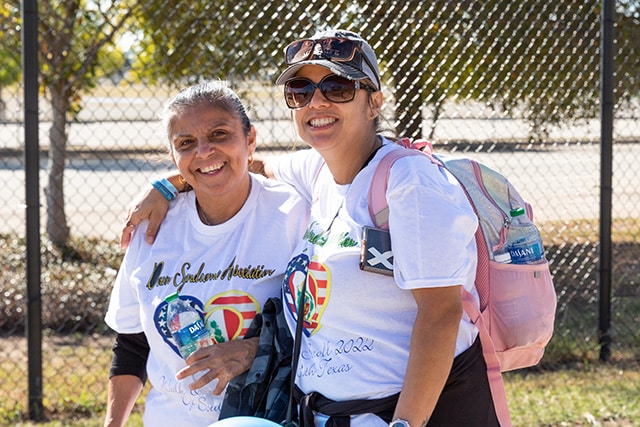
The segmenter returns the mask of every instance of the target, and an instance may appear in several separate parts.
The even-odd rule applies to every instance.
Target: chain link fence
[[[565,363],[598,359],[599,350],[601,174],[601,1],[407,1],[301,0],[295,3],[265,0],[155,1],[55,1],[39,2],[39,28],[23,28],[38,34],[40,81],[39,115],[42,289],[43,404],[51,417],[58,413],[100,414],[104,407],[112,336],[102,320],[122,254],[117,248],[117,238],[128,205],[153,177],[172,168],[156,118],[164,103],[181,88],[203,79],[228,79],[248,105],[258,132],[258,151],[266,156],[301,147],[275,78],[283,67],[282,49],[288,42],[329,26],[356,30],[371,42],[381,63],[385,98],[384,125],[389,135],[430,138],[439,152],[472,157],[506,174],[532,206],[542,231],[558,294],[556,331],[540,369],[561,368]],[[0,422],[13,423],[26,415],[28,354],[26,336],[24,121],[20,1],[9,0],[0,5],[0,180],[6,184],[0,195],[2,262],[0,289]],[[615,82],[612,221],[611,360],[638,359],[640,343],[640,185],[637,166],[640,152],[640,1],[616,1],[615,30]]]

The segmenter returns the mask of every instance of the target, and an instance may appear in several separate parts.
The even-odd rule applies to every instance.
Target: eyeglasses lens
[[[309,103],[315,90],[315,86],[309,81],[305,79],[294,79],[285,83],[285,97],[286,103],[289,108],[301,108]]]
[[[304,60],[309,58],[314,47],[315,43],[313,40],[299,40],[289,45],[286,50],[286,62],[289,64],[293,64]]]
[[[357,46],[355,42],[347,39],[337,38],[328,38],[320,41],[324,55],[328,58],[334,59],[345,60],[350,60],[353,56],[355,50]]]
[[[315,51],[316,44],[322,49],[322,53],[325,58],[330,59],[344,61],[348,61],[352,59],[356,50],[360,45],[356,42],[348,39],[340,38],[327,38],[316,40],[306,39],[297,41],[290,44],[286,49],[285,56],[288,64],[294,64],[309,59]]]
[[[353,100],[355,93],[355,84],[353,81],[337,76],[330,79],[327,79],[321,82],[320,90],[327,99],[333,102],[341,103]]]
[[[294,78],[285,83],[284,90],[286,103],[289,108],[301,108],[309,104],[314,94],[316,88],[318,88],[326,99],[332,102],[339,103],[343,103],[348,102],[354,99],[356,90],[356,83],[348,79],[334,75],[329,75],[316,84],[307,79],[301,78]]]

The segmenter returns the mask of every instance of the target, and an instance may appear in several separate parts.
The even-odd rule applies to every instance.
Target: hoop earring
[[[183,186],[183,190],[182,191],[186,192],[191,190],[193,188],[186,180],[181,174],[178,178],[179,182],[179,184]]]

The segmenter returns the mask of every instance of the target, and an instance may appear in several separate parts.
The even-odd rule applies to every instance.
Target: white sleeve
[[[312,193],[314,184],[321,167],[323,166],[324,162],[321,156],[314,149],[306,149],[278,157],[273,166],[273,171],[276,179],[283,182],[287,183],[295,188],[298,193],[310,204],[312,201]]]
[[[144,236],[148,223],[147,220],[138,226],[133,235],[131,242],[123,259],[113,287],[107,312],[105,316],[105,321],[110,328],[119,333],[129,334],[143,332],[140,316],[140,308],[139,299],[135,287],[132,282],[132,270],[138,263],[136,255],[140,252],[140,245],[144,243]]]
[[[477,259],[477,250],[475,242],[475,232],[478,225],[477,217],[458,182],[451,174],[431,163],[426,157],[416,156],[409,156],[397,160],[390,172],[387,196],[389,207],[389,226],[392,238],[396,282],[401,288],[408,289],[462,285],[468,290],[473,289]]]

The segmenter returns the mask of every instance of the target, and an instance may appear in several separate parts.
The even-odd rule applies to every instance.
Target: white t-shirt
[[[252,190],[242,209],[225,223],[209,227],[200,222],[196,209],[194,192],[182,193],[172,204],[153,245],[145,244],[144,235],[148,223],[144,223],[136,230],[117,276],[105,320],[112,329],[123,334],[144,332],[151,348],[146,369],[152,386],[145,403],[144,424],[151,426],[165,425],[202,427],[218,420],[223,397],[187,389],[193,379],[175,380],[175,374],[185,366],[167,329],[165,297],[174,292],[181,286],[180,298],[186,298],[205,315],[205,323],[217,325],[218,341],[242,338],[251,322],[268,298],[281,295],[281,285],[288,260],[308,221],[308,204],[287,185],[252,175]]]
[[[453,176],[429,162],[425,156],[411,156],[398,159],[390,171],[387,199],[390,207],[389,223],[394,258],[394,277],[359,270],[362,226],[373,225],[368,209],[367,196],[375,168],[384,154],[400,147],[385,139],[385,145],[349,185],[337,185],[316,150],[300,151],[279,162],[275,169],[276,177],[291,184],[312,203],[310,224],[289,265],[283,288],[290,328],[295,329],[295,301],[303,280],[307,280],[305,325],[296,382],[305,393],[316,391],[333,400],[372,399],[393,395],[401,390],[408,359],[410,338],[417,308],[410,289],[462,285],[472,294],[477,295],[474,285],[477,256],[474,235],[477,225],[477,219],[466,197]],[[465,314],[461,320],[456,346],[456,356],[470,347],[478,333]],[[370,414],[351,418],[352,427],[387,426],[380,418]],[[318,416],[315,424],[323,426],[323,417]]]

